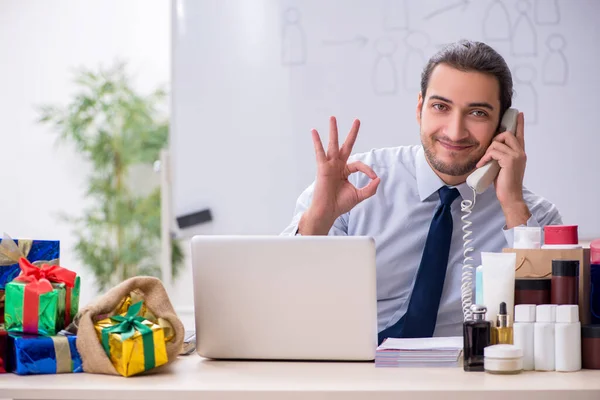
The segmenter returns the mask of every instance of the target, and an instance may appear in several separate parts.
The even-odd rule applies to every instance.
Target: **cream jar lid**
[[[505,359],[517,359],[523,357],[523,350],[517,346],[506,344],[500,344],[489,346],[484,348],[484,357],[488,358]]]

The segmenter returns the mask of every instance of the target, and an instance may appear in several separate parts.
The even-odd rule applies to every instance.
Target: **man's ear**
[[[423,93],[419,92],[418,97],[418,101],[416,111],[416,118],[419,125],[421,124],[421,116],[423,104],[423,99],[422,94]]]

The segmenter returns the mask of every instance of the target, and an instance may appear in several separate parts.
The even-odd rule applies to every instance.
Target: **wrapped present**
[[[8,336],[6,331],[0,326],[0,373],[6,373],[8,369],[7,367],[8,359]]]
[[[5,292],[4,290],[0,290],[0,328],[4,323],[4,318],[5,300]]]
[[[10,363],[10,371],[20,375],[39,374],[50,374],[83,372],[82,361],[76,346],[76,335],[39,336],[15,333],[9,333]]]
[[[59,264],[60,247],[60,241],[18,239],[14,240],[4,233],[4,237],[0,239],[0,289],[4,289],[7,283],[12,281],[20,274],[19,262],[20,258],[25,258],[35,265],[47,264],[51,265],[55,265]]]
[[[157,354],[155,358],[157,366],[163,362],[158,361],[160,357],[165,358],[167,364],[176,361],[182,348],[185,330],[182,322],[177,316],[162,282],[158,278],[146,276],[137,276],[125,280],[89,303],[79,312],[76,320],[77,324],[77,346],[82,358],[85,372],[95,374],[122,375],[117,370],[110,355],[111,348],[109,342],[109,353],[105,352],[97,325],[101,321],[115,315],[115,310],[123,304],[123,300],[133,292],[138,293],[143,300],[143,304],[160,320],[162,319],[168,322],[172,329],[171,339],[163,341],[166,351],[166,357]],[[128,313],[134,312],[130,306]],[[163,331],[163,336],[167,335]]]
[[[168,362],[163,329],[158,325],[138,315],[142,308],[143,302],[138,302],[130,306],[124,315],[116,315],[99,321],[94,324],[96,332],[104,350],[117,372],[123,376],[132,376],[162,365]]]
[[[166,319],[158,317],[151,312],[143,301],[143,295],[137,291],[132,291],[129,295],[124,298],[114,312],[108,316],[126,314],[130,307],[138,302],[142,302],[142,305],[138,315],[160,326],[163,330],[165,341],[170,341],[173,337],[175,333],[173,327]]]
[[[115,310],[113,315],[119,315],[126,314],[129,309],[132,305],[142,301],[142,304],[138,315],[146,319],[156,323],[157,319],[152,312],[148,310],[147,306],[143,301],[143,295],[137,291],[133,291],[121,301]]]
[[[22,273],[13,281],[6,285],[5,320],[5,329],[10,332],[18,332],[50,336],[54,335],[71,322],[73,309],[78,307],[79,285],[79,281],[75,272],[55,265],[43,265],[39,268],[31,264],[28,260],[21,258],[19,262]],[[74,308],[73,295],[76,291],[77,304]]]

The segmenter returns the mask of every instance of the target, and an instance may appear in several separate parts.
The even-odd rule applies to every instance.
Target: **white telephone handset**
[[[492,160],[482,167],[475,170],[466,180],[467,185],[478,194],[480,194],[484,192],[494,180],[500,171],[500,166],[496,160]],[[519,111],[513,108],[509,108],[505,113],[500,124],[500,128],[499,132],[509,131],[515,134],[516,132],[517,119]]]
[[[475,250],[473,247],[469,247],[470,242],[474,239],[470,238],[472,233],[469,229],[472,223],[468,219],[476,202],[476,196],[484,192],[494,181],[500,170],[500,166],[496,160],[492,160],[469,175],[466,181],[467,185],[473,190],[474,194],[473,201],[465,199],[461,202],[461,209],[464,214],[461,218],[464,224],[462,229],[464,233],[463,238],[464,243],[463,248],[464,261],[462,270],[461,289],[461,299],[464,317],[465,321],[471,320],[472,314],[470,309],[473,298],[473,277],[474,267],[471,263],[474,259],[468,254]],[[509,131],[516,134],[517,118],[519,113],[517,109],[509,108],[504,114],[499,127],[499,132]]]

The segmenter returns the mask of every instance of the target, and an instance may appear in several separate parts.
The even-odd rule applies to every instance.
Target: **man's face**
[[[475,167],[477,163],[485,153],[493,138],[499,121],[500,105],[499,84],[496,78],[490,75],[474,71],[466,72],[455,69],[445,64],[440,64],[433,69],[424,99],[420,93],[417,109],[417,119],[420,125],[420,133],[427,160],[432,167],[445,177],[462,177],[468,175]],[[449,178],[447,182],[457,178]]]

